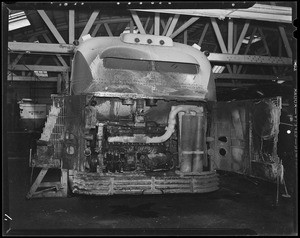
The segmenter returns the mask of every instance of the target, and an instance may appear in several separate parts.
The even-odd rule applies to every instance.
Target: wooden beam
[[[154,31],[154,25],[152,25],[150,29],[149,34],[152,35]]]
[[[133,20],[130,20],[129,25],[130,23],[130,33],[133,33],[134,31],[134,25]]]
[[[13,60],[15,61],[11,63],[11,66],[14,67],[19,61],[24,54],[25,53],[20,53],[22,54],[18,54],[15,60]],[[10,65],[10,62],[9,63]]]
[[[68,71],[69,69],[69,67],[62,66],[58,66],[40,65],[17,65],[13,68],[10,66],[8,66],[9,71],[10,70],[23,71],[46,71],[59,72]]]
[[[261,38],[263,42],[264,46],[268,56],[272,56],[271,55],[266,39],[266,38],[261,28],[259,27],[258,29],[261,36]],[[277,74],[277,69],[274,67],[272,67],[274,73]]]
[[[292,24],[292,7],[288,7],[272,6],[265,4],[260,4],[256,3],[252,7],[245,9],[185,9],[139,9],[136,11],[157,12],[168,14],[177,14],[194,16],[205,17],[212,17],[217,18],[222,17],[227,18],[225,17],[232,18],[245,19],[261,21],[278,22],[287,23]]]
[[[75,39],[75,10],[69,10],[69,44],[73,44],[73,43]]]
[[[235,47],[235,49],[233,53],[234,54],[238,54],[239,51],[242,44],[242,42],[244,39],[250,24],[250,22],[248,19],[244,25],[243,29],[241,33],[238,41]]]
[[[42,53],[57,54],[55,53],[62,54],[72,54],[75,47],[74,45],[66,44],[58,44],[38,43],[18,42],[8,42],[8,48],[13,52],[35,53]]]
[[[10,81],[14,81],[18,82],[23,81],[36,81],[36,77],[22,76],[12,76],[14,77],[9,77],[8,80]],[[41,83],[42,82],[57,82],[57,77],[39,77]]]
[[[216,87],[233,87],[235,88],[240,87],[238,88],[243,87],[247,87],[256,85],[255,83],[251,84],[247,83],[235,83],[229,82],[223,83],[225,82],[220,82],[216,81],[216,83],[215,81]]]
[[[292,51],[287,37],[286,34],[284,27],[280,26],[279,27],[279,31],[285,47],[288,57],[290,57],[291,59],[292,55]]]
[[[60,74],[58,74],[57,81],[57,92],[59,95],[62,91],[62,75]]]
[[[113,36],[113,35],[110,28],[109,29],[108,23],[104,23],[104,26],[109,36]]]
[[[42,18],[48,27],[59,43],[66,43],[65,41],[60,34],[49,18],[45,12],[44,10],[37,10],[39,14]]]
[[[155,13],[154,20],[154,35],[159,35],[160,33],[160,15],[159,13]]]
[[[238,54],[239,51],[241,47],[242,43],[242,42],[244,39],[250,24],[249,20],[246,20],[246,23],[245,23],[241,33],[239,39],[236,44],[235,47],[233,54],[234,52],[234,54]],[[234,65],[233,68],[233,73],[237,73],[237,65]]]
[[[162,29],[164,29],[166,25],[163,19],[161,19],[160,24],[161,22]]]
[[[227,53],[227,50],[222,36],[218,25],[215,18],[211,18],[211,22],[215,33],[217,38],[217,40],[221,49],[222,53]]]
[[[145,31],[147,31],[147,28],[150,21],[150,16],[149,16],[146,21],[144,28]]]
[[[136,12],[137,11],[131,10],[130,10],[134,21],[136,25],[137,26],[140,33],[141,34],[146,34],[146,33],[143,27],[139,17],[138,16]]]
[[[56,56],[63,66],[64,66],[68,67],[67,63],[65,61],[62,57],[61,55],[57,54],[56,55]],[[47,35],[45,34],[43,34],[44,39],[48,42],[46,43],[51,43],[51,41]]]
[[[83,36],[88,34],[96,19],[99,13],[99,10],[95,10],[91,15],[86,25],[85,26],[85,27],[80,36],[79,39]]]
[[[281,76],[267,75],[241,74],[236,74],[218,73],[214,73],[213,75],[215,79],[226,79],[230,80],[232,79],[249,80],[269,80],[274,81],[272,80],[281,81],[291,81],[294,79],[290,76]]]
[[[207,22],[202,32],[201,36],[199,40],[198,44],[200,47],[203,41],[209,26],[209,22],[208,24]]]
[[[128,22],[132,19],[131,18],[125,17],[123,18],[112,19],[108,19],[96,20],[94,24],[94,25],[102,23],[100,24],[107,23],[123,23]],[[48,33],[48,30],[42,30],[45,28],[40,28],[35,31],[31,30],[30,29],[28,35],[31,36],[39,36],[44,33]],[[57,29],[61,31],[68,31],[69,28],[68,24],[65,24],[57,26]],[[83,21],[76,23],[76,28],[84,27],[86,25],[86,21]],[[16,38],[18,37],[22,37],[22,34],[16,34]]]
[[[179,34],[185,30],[200,18],[201,17],[192,17],[174,32],[169,36],[172,38],[173,38],[177,36]]]
[[[211,54],[207,57],[210,61],[214,62],[231,63],[258,65],[276,65],[281,66],[288,65],[292,66],[292,58],[276,57],[268,56],[248,55],[237,55],[233,54],[213,53],[209,53]]]
[[[222,53],[227,53],[227,50],[222,36],[218,25],[215,18],[211,18],[211,22],[215,33],[217,38],[217,40],[221,49]],[[227,64],[226,66],[228,70],[229,73],[232,73],[231,67]],[[223,67],[223,69],[222,72],[224,69]]]
[[[166,35],[168,29],[171,23],[173,18],[170,16],[165,26],[164,30],[162,34],[163,36]]]
[[[247,55],[253,40],[256,32],[257,31],[257,27],[256,26],[253,30],[248,43],[244,53],[244,55]],[[236,73],[239,74],[242,69],[242,65],[241,64],[238,68]]]
[[[188,33],[186,29],[184,32],[184,38],[183,43],[186,44],[187,44],[188,40]]]
[[[233,21],[234,20],[230,19],[228,21],[228,39],[227,43],[228,43],[227,45],[228,53],[231,53],[229,54],[233,53]]]
[[[282,57],[282,39],[279,38],[278,41],[278,56],[281,57]]]
[[[234,24],[234,28],[233,32],[234,30],[233,35],[233,48],[235,48],[237,44],[237,24]],[[237,65],[232,65],[232,69],[233,73],[236,73],[237,69]]]
[[[179,14],[175,14],[174,18],[173,18],[169,28],[167,31],[166,36],[170,36],[173,32],[180,16]]]
[[[92,37],[95,37],[101,25],[101,23],[100,23],[96,25],[92,33],[91,34]]]

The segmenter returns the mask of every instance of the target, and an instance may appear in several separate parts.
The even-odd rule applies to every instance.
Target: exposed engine
[[[86,156],[85,169],[90,172],[104,172],[118,173],[126,171],[165,171],[174,170],[179,167],[178,158],[178,127],[174,121],[171,129],[166,132],[166,128],[168,128],[168,114],[160,108],[170,107],[177,104],[176,102],[166,102],[162,100],[151,100],[147,99],[127,100],[107,99],[92,97],[88,105],[85,109],[85,146],[84,155]],[[190,118],[186,119],[187,115],[183,117],[184,134],[188,132],[184,137],[187,143],[186,147],[192,152],[195,148],[190,144],[193,138],[188,134],[192,131],[189,128],[193,123],[196,130],[196,124],[190,120],[199,117],[191,114]],[[177,107],[178,112],[188,110],[183,106]],[[181,168],[184,170],[192,170],[191,165],[190,168]],[[175,113],[173,120],[178,120]],[[203,139],[203,134],[198,139]],[[205,132],[199,130],[199,134]],[[205,126],[201,123],[200,127]],[[157,114],[158,110],[161,113]]]

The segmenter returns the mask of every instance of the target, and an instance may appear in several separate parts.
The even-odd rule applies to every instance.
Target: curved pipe
[[[185,113],[193,111],[197,113],[201,113],[202,111],[200,107],[192,105],[180,105],[176,106],[172,106],[171,110],[169,115],[168,126],[165,133],[161,136],[155,137],[150,137],[142,135],[135,135],[131,137],[127,136],[123,136],[111,137],[108,138],[108,142],[112,142],[131,143],[147,143],[145,144],[154,143],[160,143],[164,142],[170,138],[173,133],[175,129],[176,121],[176,115],[180,112],[185,112]]]

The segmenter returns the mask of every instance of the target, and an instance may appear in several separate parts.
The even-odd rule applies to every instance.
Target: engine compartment
[[[197,132],[197,124],[196,120],[203,111],[203,106],[198,102],[189,102],[193,105],[183,105],[176,101],[169,101],[153,99],[130,99],[102,98],[92,96],[85,107],[84,134],[84,171],[88,172],[97,173],[149,172],[182,170],[182,172],[199,172],[203,171],[203,165],[197,170],[192,168],[193,160],[203,160],[199,155],[201,149],[204,158],[204,147],[195,152],[196,148],[195,145],[190,146],[191,143],[203,145],[199,140],[205,139],[205,133],[203,120],[199,121],[201,129]],[[197,134],[204,134],[198,136],[197,143],[190,135],[191,131]],[[184,132],[180,137],[181,125],[185,125]],[[182,141],[186,148],[183,148],[179,141]],[[181,157],[185,157],[184,162],[180,162]],[[184,152],[182,156],[179,155],[179,150]],[[189,160],[189,164],[185,163]]]

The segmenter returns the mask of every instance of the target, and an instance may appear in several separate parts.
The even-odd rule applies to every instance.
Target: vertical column
[[[205,130],[204,125],[205,127],[204,119],[203,115],[197,115],[196,118],[196,126],[195,145],[194,150],[193,161],[192,172],[202,172],[203,170],[204,149],[204,136]]]

